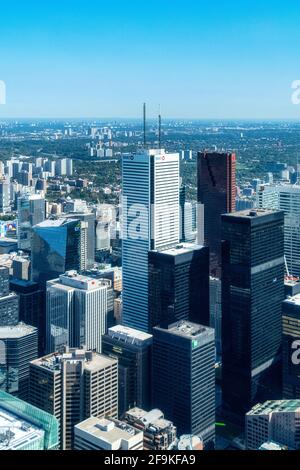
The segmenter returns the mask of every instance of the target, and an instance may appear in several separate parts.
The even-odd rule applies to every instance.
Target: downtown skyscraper
[[[122,228],[123,278],[123,325],[149,332],[148,303],[148,287],[149,283],[148,270],[148,250],[162,250],[175,245],[179,242],[179,153],[169,154],[162,149],[146,150],[139,154],[123,156],[122,174],[123,180]]]
[[[188,243],[183,243],[170,249],[161,251],[149,251],[149,317],[150,327],[161,326],[167,328],[169,324],[182,320],[192,321],[196,323],[209,326],[209,248]]]
[[[280,365],[281,353],[281,313],[284,296],[284,255],[283,234],[284,216],[283,212],[268,210],[248,210],[222,216],[223,247],[222,280],[222,334],[223,364],[222,368],[223,386],[223,401],[225,406],[242,415],[258,402],[267,398],[272,398],[272,394],[277,392],[277,381],[280,377],[280,370],[275,369]]]
[[[58,419],[60,426],[60,441],[62,450],[73,449],[74,433],[74,426],[80,422],[91,416],[102,418],[106,416],[117,418],[118,412],[118,367],[117,360],[96,353],[90,350],[82,349],[71,349],[67,348],[61,356],[56,353],[42,357],[30,363],[30,403],[53,415]]]
[[[165,417],[174,423],[180,434],[191,434],[200,435],[208,448],[213,447],[215,438],[215,338],[213,329],[187,321],[181,321],[170,325],[167,329],[157,327],[153,328],[152,393],[152,406],[164,410]]]
[[[44,221],[45,217],[45,201],[44,197],[38,194],[25,194],[18,198],[17,206],[18,210],[18,248],[21,250],[30,251],[31,245],[32,227]]]
[[[47,282],[46,311],[46,350],[47,354],[64,351],[64,346],[79,347],[86,346],[87,348],[95,351],[101,354],[101,337],[106,333],[107,327],[108,299],[108,289],[111,285],[111,281],[103,279],[96,279],[80,275],[75,271],[70,271],[62,275],[57,279]]]
[[[300,277],[300,185],[279,184],[277,185],[262,185],[259,189],[257,196],[257,204],[259,208],[265,208],[284,211],[285,216],[284,231],[284,249],[286,264],[286,274],[290,276]]]
[[[231,213],[235,211],[236,186],[236,155],[233,153],[220,153],[198,152],[198,203],[199,207],[198,220],[198,244],[204,244],[210,248],[210,272],[213,277],[221,278],[221,215],[227,213]]]

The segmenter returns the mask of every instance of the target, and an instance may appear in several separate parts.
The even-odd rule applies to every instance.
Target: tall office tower
[[[76,219],[82,221],[81,228],[81,251],[82,255],[81,260],[81,271],[88,269],[93,268],[95,261],[95,240],[96,236],[95,231],[95,225],[96,223],[95,214],[87,211],[88,212],[72,212],[67,215],[62,216],[68,219]]]
[[[149,332],[156,326],[168,327],[168,325],[180,320],[188,320],[206,325],[209,325],[209,248],[191,244],[181,244],[172,248],[161,251],[149,251]]]
[[[210,249],[210,272],[213,277],[221,278],[221,214],[235,212],[236,182],[235,174],[236,168],[236,155],[233,153],[202,153],[198,152],[198,202],[204,209],[204,239],[205,243]],[[203,216],[198,218],[198,237],[203,238],[201,234],[203,231]]]
[[[183,150],[185,151],[181,151],[181,160],[187,161],[191,161],[192,159],[192,151],[190,150]]]
[[[31,186],[32,180],[32,174],[27,171],[23,170],[21,170],[18,175],[17,178],[18,183],[25,186]]]
[[[18,249],[28,251],[31,249],[31,245],[32,227],[44,221],[45,217],[45,198],[38,194],[31,195],[29,194],[26,194],[18,198]]]
[[[0,327],[0,372],[1,377],[0,388],[5,391],[17,396],[22,399],[27,400],[29,389],[29,363],[38,357],[38,339],[37,328],[21,323],[15,326]]]
[[[118,360],[119,379],[119,416],[122,417],[128,409],[136,406],[149,409],[151,404],[151,363],[152,335],[143,332],[119,325],[109,329],[107,334],[102,339],[102,352],[108,356],[112,357]]]
[[[8,267],[4,266],[0,266],[0,297],[8,295],[9,293],[10,288],[9,283],[9,271]]]
[[[263,400],[265,396],[272,398],[276,391],[276,380],[280,378],[280,372],[275,369],[280,364],[281,332],[281,311],[284,298],[284,277],[283,232],[284,216],[283,212],[268,210],[254,210],[222,215],[223,246],[222,283],[222,349],[223,403],[235,412],[244,414],[254,403]]]
[[[186,201],[186,186],[182,185],[180,187],[180,242],[195,242],[197,235],[197,203],[194,201]]]
[[[10,279],[10,288],[19,296],[19,321],[35,327],[38,329],[39,350],[39,355],[43,354],[44,346],[42,342],[43,330],[42,328],[43,324],[43,291],[38,283],[28,280],[23,280],[15,278]]]
[[[26,171],[32,174],[33,168],[33,164],[30,162],[22,162],[21,170],[24,171]]]
[[[298,278],[285,278],[285,296],[286,298],[290,297],[294,297],[295,295],[300,294],[300,279]]]
[[[68,220],[64,219],[52,220],[48,219],[33,227],[33,231],[31,251],[32,255],[32,280],[40,282],[44,286],[48,280],[55,279],[67,271],[75,269],[79,271],[80,267],[80,257],[81,237],[80,233],[81,227],[81,221],[73,219]]]
[[[19,172],[21,169],[21,165],[22,165],[20,161],[18,160],[13,159],[12,162],[12,176],[15,180],[18,176]]]
[[[137,407],[127,410],[123,421],[129,424],[136,429],[143,432],[144,436],[144,444],[143,446],[144,450],[168,450],[171,445],[176,441],[177,435],[177,430],[172,422],[164,418],[164,414],[159,409],[154,409],[149,412]]]
[[[55,176],[66,176],[67,172],[67,159],[58,159],[55,164]]]
[[[108,416],[117,419],[118,411],[118,366],[116,360],[83,349],[79,350],[66,348],[66,352],[61,355],[53,354],[38,359],[30,363],[30,402],[34,405],[55,416],[60,424],[60,437],[61,449],[72,449],[74,440],[74,426],[80,422],[91,416],[101,418]]]
[[[85,346],[89,349],[101,352],[101,338],[107,329],[107,290],[111,285],[109,280],[98,280],[80,275],[75,271],[69,271],[55,280],[47,282],[46,315],[46,353],[58,352],[62,352],[65,346],[77,347]]]
[[[285,216],[284,229],[284,252],[286,260],[287,272],[288,275],[293,276],[300,277],[300,185],[291,185],[283,184],[273,186],[271,185],[261,186],[257,196],[257,204],[259,208],[265,208],[276,209],[284,211]]]
[[[88,262],[88,252],[87,254],[88,248],[88,222],[81,222],[80,233],[80,272],[87,270],[90,265]]]
[[[282,315],[282,343],[283,365],[282,369],[283,377],[283,399],[300,399],[300,366],[298,358],[300,355],[297,351],[300,345],[300,294],[298,294],[293,297],[288,298],[283,302]]]
[[[10,184],[8,180],[4,178],[0,180],[0,213],[2,214],[6,214],[10,213],[11,209],[10,204]]]
[[[246,415],[245,429],[246,445],[246,449],[251,450],[257,450],[263,444],[268,441],[274,441],[279,444],[287,446],[291,450],[300,450],[300,400],[278,400],[276,401],[267,401],[262,404],[258,404],[251,409]]]
[[[75,438],[74,443],[74,450],[102,450],[111,451],[122,450],[126,451],[143,450],[143,431],[136,429],[128,424],[116,419],[108,418],[110,419],[90,417],[86,420],[76,425],[74,429]]]
[[[49,172],[51,177],[54,177],[55,175],[55,162],[50,160],[47,160],[44,165],[44,171]]]
[[[19,300],[18,295],[12,292],[7,293],[0,297],[0,326],[13,326],[17,324],[19,320]]]
[[[114,300],[114,314],[115,322],[117,325],[122,324],[122,297],[120,296]]]
[[[222,354],[222,293],[222,285],[220,279],[210,277],[209,284],[210,309],[210,325],[215,331],[215,337],[217,358],[220,359]]]
[[[182,184],[181,183],[179,190],[180,213],[180,242],[185,242],[185,214],[186,194],[186,186]]]
[[[13,258],[12,267],[13,273],[13,277],[20,280],[28,281],[31,277],[31,265],[29,257],[27,257],[17,256]]]
[[[0,451],[21,450],[25,451],[40,450],[54,450],[58,448],[58,442],[59,432],[57,419],[53,416],[33,406],[26,402],[15,397],[10,394],[0,390]]]
[[[200,435],[208,448],[214,445],[215,433],[215,338],[213,329],[185,321],[181,321],[170,325],[168,329],[164,329],[156,327],[153,329],[152,394],[152,405],[163,410],[167,418],[174,422],[179,434],[191,434]]]
[[[123,156],[122,175],[123,186],[122,249],[123,273],[123,319],[124,325],[147,332],[149,327],[148,316],[148,250],[161,250],[179,243],[179,154],[168,154],[162,149],[144,151],[144,153],[136,155]]]
[[[72,176],[73,174],[73,160],[69,158],[67,158],[66,161],[66,175],[68,176]]]

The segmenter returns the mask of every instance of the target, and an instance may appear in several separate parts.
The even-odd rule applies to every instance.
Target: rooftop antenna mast
[[[144,103],[143,106],[143,144],[145,150],[146,148],[146,103]]]
[[[159,104],[159,108],[158,123],[158,148],[161,149],[161,109]]]

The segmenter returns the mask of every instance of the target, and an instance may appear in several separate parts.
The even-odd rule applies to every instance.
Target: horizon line
[[[271,118],[265,117],[212,117],[171,117],[165,116],[167,117],[162,117],[162,121],[166,120],[197,121],[262,121],[267,121],[271,122],[276,121],[300,121],[300,117],[275,117]],[[130,120],[142,121],[142,117],[131,117],[127,116],[121,117],[117,116],[105,117],[106,116],[101,117],[91,116],[93,117],[75,116],[64,116],[60,117],[56,116],[34,116],[30,117],[26,116],[14,116],[10,117],[0,116],[0,122],[4,120],[70,120],[123,120],[121,119]],[[148,117],[147,121],[156,121],[158,117]]]

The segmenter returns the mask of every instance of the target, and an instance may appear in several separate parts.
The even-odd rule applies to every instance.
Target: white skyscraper
[[[122,239],[123,279],[123,321],[124,325],[144,331],[148,331],[148,250],[160,250],[176,245],[179,241],[179,154],[167,154],[164,149],[145,150],[145,151],[137,155],[124,155],[123,160],[122,176],[123,186],[122,217]]]
[[[65,345],[75,347],[86,346],[87,348],[101,352],[101,341],[102,335],[107,331],[107,315],[108,309],[107,296],[107,292],[111,285],[111,281],[103,279],[95,279],[84,276],[78,275],[76,271],[69,271],[55,280],[47,282],[47,305],[46,322],[47,326],[46,337],[46,347],[47,353],[62,351]]]
[[[1,177],[0,184],[0,213],[2,214],[6,214],[10,212],[11,211],[10,202],[10,183],[8,179],[2,178]]]
[[[283,184],[281,185],[270,185],[262,186],[258,192],[257,199],[257,205],[261,208],[268,208],[281,210],[285,212],[284,235],[285,253],[286,263],[288,270],[288,274],[292,276],[300,277],[300,185],[295,185]]]

